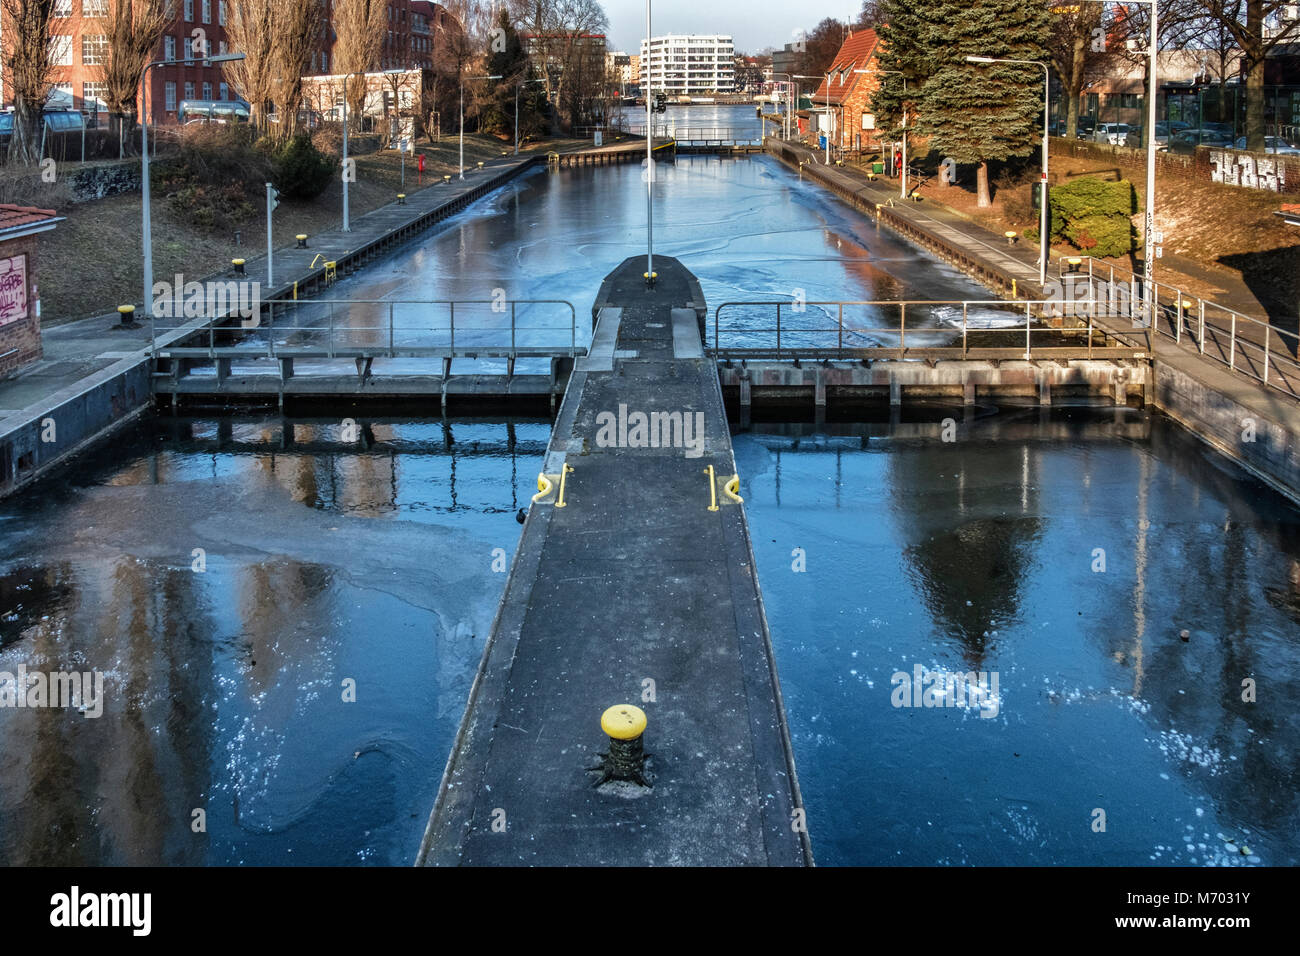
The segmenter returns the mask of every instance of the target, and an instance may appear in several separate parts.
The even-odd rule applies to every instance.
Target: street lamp
[[[464,180],[464,168],[463,151],[464,139],[463,116],[463,98],[464,84],[466,80],[498,80],[502,79],[502,75],[487,75],[462,78],[460,84],[459,107],[460,126],[459,141],[459,166],[460,164],[459,179]]]
[[[1158,0],[1133,0],[1150,6],[1150,35],[1147,53],[1150,59],[1146,139],[1147,166],[1146,209],[1144,220],[1144,268],[1143,272],[1144,300],[1148,309],[1147,322],[1154,323],[1156,301],[1154,277],[1154,262],[1156,254],[1155,229],[1156,168],[1155,129],[1157,114],[1158,74]],[[1089,0],[1089,2],[1106,2],[1106,0]]]
[[[146,65],[141,72],[142,148],[142,227],[144,302],[147,314],[152,320],[154,316],[153,299],[153,272],[150,203],[150,182],[148,136],[149,121],[146,79],[148,71],[155,66],[167,66],[188,65],[196,63],[221,63],[245,59],[245,53],[232,53],[177,60],[164,60],[152,62]]]
[[[1047,64],[1040,61],[1030,60],[994,58],[971,55],[966,57],[967,62],[986,64],[998,64],[1031,65],[1041,67],[1044,71],[1044,109],[1042,155],[1042,177],[1040,187],[1041,220],[1040,231],[1039,284],[1045,287],[1047,267],[1050,255],[1048,191],[1049,160],[1050,70]]]
[[[348,151],[347,92],[348,80],[354,75],[361,75],[364,81],[365,71],[356,71],[351,73],[345,74],[343,82],[343,104],[342,123],[343,129],[342,152],[343,182],[343,232],[350,232],[348,182],[349,184]],[[362,111],[364,117],[365,92],[363,92]]]
[[[517,157],[519,150],[519,129],[518,125],[519,103],[519,96],[522,86],[531,83],[539,83],[544,81],[541,79],[529,79],[516,84],[514,122],[514,128],[515,138],[514,153]]]
[[[792,80],[799,80],[820,81],[824,78],[821,76],[793,75]],[[827,115],[830,116],[829,95],[829,78],[830,74],[826,74],[825,77],[827,84]],[[830,135],[828,129],[827,136],[827,163],[829,166],[829,151]]]
[[[653,43],[651,9],[651,0],[646,0],[645,10],[646,18],[646,51],[644,67],[646,71],[645,95],[646,113],[646,159],[647,207],[647,262],[645,281],[647,287],[653,287],[655,276],[653,265],[653,190],[655,174],[653,150],[652,100],[651,96],[653,77]],[[664,74],[666,79],[667,64],[665,56]]]
[[[785,114],[785,119],[783,125],[783,139],[789,139],[790,135],[790,115],[791,107],[788,87],[794,87],[793,78],[791,74],[784,72],[774,72],[772,74],[775,83],[775,77],[780,76],[786,77],[787,83],[787,94]]]
[[[900,198],[906,199],[908,194],[907,140],[907,112],[905,102],[902,109],[903,118],[902,133],[901,182]],[[884,75],[902,75],[902,80],[904,95],[907,88],[906,84],[907,76],[902,71],[888,70],[872,70],[854,69],[855,73],[863,74],[874,73]]]

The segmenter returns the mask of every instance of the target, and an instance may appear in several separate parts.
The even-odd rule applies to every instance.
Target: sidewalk
[[[306,249],[289,246],[273,250],[274,289],[266,286],[266,254],[246,259],[246,280],[262,283],[261,299],[292,297],[295,283],[324,275],[324,261],[340,261],[352,251],[401,230],[425,215],[462,200],[491,179],[537,162],[535,153],[486,162],[483,170],[467,170],[464,182],[454,177],[449,184],[440,182],[408,195],[404,206],[394,202],[352,219],[350,233],[339,229],[311,236]],[[137,319],[143,327],[132,330],[121,329],[116,312],[65,323],[42,330],[43,358],[0,381],[0,433],[30,407],[46,403],[56,394],[124,359],[141,357],[152,340],[146,310],[137,302]],[[229,281],[238,278],[231,269],[200,278],[185,276],[186,281]],[[160,337],[163,328],[183,324],[185,320],[163,319],[158,321]],[[154,275],[155,282],[174,282],[174,275]]]
[[[812,150],[797,144],[778,143],[775,148],[788,150],[814,170],[816,177],[832,181],[841,193],[851,194],[864,210],[874,214],[877,204],[884,204],[881,219],[891,226],[908,225],[940,238],[961,252],[967,259],[982,263],[985,272],[1015,279],[1019,298],[1042,298],[1042,288],[1038,282],[1038,249],[1024,242],[1009,245],[1005,237],[930,199],[917,202],[899,200],[897,180],[879,180],[872,182],[855,169],[825,165]],[[1285,392],[1266,386],[1215,361],[1204,358],[1186,332],[1180,345],[1169,336],[1131,328],[1123,319],[1096,319],[1096,326],[1123,336],[1139,335],[1148,339],[1149,347],[1157,362],[1170,366],[1262,418],[1283,426],[1291,434],[1300,434],[1300,402]],[[1234,298],[1248,297],[1254,308],[1240,308],[1228,300],[1219,302],[1262,319],[1267,314],[1241,282]],[[1058,274],[1061,256],[1056,255],[1048,272],[1049,281]],[[1218,344],[1207,332],[1206,351]],[[1243,333],[1238,340],[1251,338]]]

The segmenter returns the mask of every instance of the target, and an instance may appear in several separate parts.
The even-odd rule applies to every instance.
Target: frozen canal
[[[815,436],[757,431],[737,437],[736,449],[817,858],[824,863],[1296,863],[1300,549],[1296,512],[1161,421],[1136,412],[1004,411],[962,426],[958,442],[940,442],[938,422]],[[101,671],[104,714],[0,707],[0,860],[9,863],[407,864],[414,856],[519,535],[514,513],[529,500],[548,435],[547,423],[363,418],[352,435],[341,415],[328,421],[256,416],[145,421],[50,483],[0,505],[0,672]],[[740,299],[986,298],[984,289],[849,212],[771,161],[690,157],[663,171],[656,209],[657,251],[679,257],[700,279],[710,305]],[[587,314],[602,276],[641,248],[645,213],[640,168],[627,166],[528,174],[370,271],[338,283],[333,294],[363,299],[560,298]],[[893,707],[891,678],[915,669],[983,672],[999,680],[995,708]],[[1257,703],[1241,700],[1246,678],[1257,680]],[[1092,831],[1097,809],[1106,812],[1106,833]]]

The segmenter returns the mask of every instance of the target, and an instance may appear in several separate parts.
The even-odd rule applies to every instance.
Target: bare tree
[[[384,38],[387,31],[387,0],[336,0],[333,7],[333,25],[336,36],[333,59],[335,71],[342,74],[363,73],[375,69],[379,64]],[[354,116],[360,116],[364,108],[366,85],[363,77],[362,83],[346,84],[349,109]]]
[[[110,129],[114,128],[119,142],[119,156],[125,151],[126,129],[133,128],[143,71],[151,60],[155,49],[170,21],[167,0],[112,0],[101,23],[108,43],[108,61],[100,70],[105,87],[105,100],[110,116]]]
[[[252,122],[264,133],[267,127],[267,104],[273,100],[274,79],[277,74],[278,52],[277,48],[278,24],[282,11],[281,0],[229,0],[226,31],[231,48],[245,54],[245,59],[224,63],[224,74],[238,94],[251,104]]]
[[[284,141],[290,138],[298,131],[298,114],[303,92],[302,76],[309,66],[313,53],[318,49],[326,20],[324,0],[278,0],[281,11],[277,17],[279,33],[277,48],[274,98],[280,118],[279,135]]]
[[[0,33],[4,68],[14,104],[14,126],[9,145],[9,157],[29,164],[38,159],[44,104],[51,88],[53,63],[49,32],[55,0],[0,0]]]
[[[1246,92],[1246,129],[1247,148],[1254,151],[1262,151],[1265,143],[1266,120],[1265,68],[1267,57],[1276,49],[1300,38],[1300,19],[1290,19],[1285,8],[1294,7],[1294,0],[1199,0],[1204,16],[1230,34],[1240,49]]]
[[[1064,89],[1066,110],[1065,137],[1076,138],[1082,91],[1086,80],[1103,66],[1108,57],[1102,22],[1103,6],[1096,3],[1083,3],[1062,9],[1056,0],[1046,0],[1053,13],[1053,26],[1048,45],[1052,68],[1061,80]]]

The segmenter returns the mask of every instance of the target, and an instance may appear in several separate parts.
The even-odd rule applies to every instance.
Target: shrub
[[[301,132],[274,152],[275,172],[273,181],[283,198],[309,200],[319,195],[330,184],[336,168],[336,162],[316,148],[309,133]]]
[[[253,145],[252,131],[246,127],[215,124],[201,124],[183,128],[176,153],[158,159],[151,167],[151,183],[173,208],[201,227],[215,230],[234,228],[255,211],[264,189],[264,183],[271,179],[272,165],[270,158]]]
[[[1050,191],[1051,234],[1053,238],[1064,238],[1076,248],[1098,257],[1120,256],[1132,252],[1136,243],[1136,233],[1130,218],[1137,210],[1137,197],[1132,183],[1128,181],[1114,182],[1085,176]],[[1037,229],[1026,231],[1026,238],[1038,241]]]

